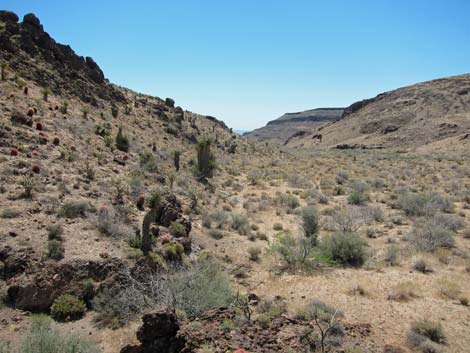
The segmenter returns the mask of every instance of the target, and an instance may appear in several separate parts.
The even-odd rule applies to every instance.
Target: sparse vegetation
[[[73,295],[69,294],[63,294],[54,300],[54,302],[51,308],[51,315],[55,320],[60,321],[68,321],[80,319],[84,314],[86,310],[86,306],[84,302],[80,299]]]

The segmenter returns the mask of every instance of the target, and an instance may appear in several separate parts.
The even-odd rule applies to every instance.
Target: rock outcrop
[[[78,96],[84,102],[97,104],[97,98],[106,100],[123,102],[125,96],[106,80],[101,69],[91,57],[81,57],[72,50],[70,46],[57,43],[43,28],[38,18],[33,14],[25,15],[22,22],[18,22],[18,15],[8,11],[0,11],[0,21],[3,25],[0,29],[0,53],[2,58],[7,61],[8,65],[17,72],[21,72],[22,77],[35,81],[41,86],[50,88],[56,94],[70,94]]]

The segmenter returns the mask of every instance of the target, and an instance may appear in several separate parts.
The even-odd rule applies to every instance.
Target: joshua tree
[[[160,203],[160,195],[157,193],[153,193],[150,198],[148,204],[149,208],[150,208],[144,217],[142,227],[142,247],[141,249],[144,255],[147,256],[151,250],[152,244],[151,240],[150,227],[153,222],[155,222]]]
[[[208,138],[202,140],[198,143],[197,150],[197,172],[198,176],[201,181],[205,181],[213,176],[213,173],[216,167],[215,157],[211,151],[212,140]]]

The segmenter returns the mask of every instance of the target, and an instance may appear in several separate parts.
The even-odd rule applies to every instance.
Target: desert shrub
[[[432,220],[435,225],[452,231],[455,232],[462,228],[464,226],[464,222],[461,217],[457,216],[458,215],[447,214],[438,212],[433,216]]]
[[[262,252],[260,248],[258,247],[251,247],[247,249],[249,259],[252,261],[258,261],[260,257],[261,252]]]
[[[388,295],[388,299],[390,300],[403,301],[408,301],[417,296],[415,287],[414,283],[407,281],[408,282],[403,282],[399,283],[390,289]]]
[[[58,321],[68,321],[80,319],[84,314],[86,310],[86,306],[84,302],[76,296],[69,294],[63,294],[54,300],[53,304],[51,307],[51,317]]]
[[[171,235],[177,238],[183,237],[186,236],[186,229],[183,224],[182,224],[178,222],[172,222],[169,228],[169,231]]]
[[[218,240],[218,239],[222,239],[224,236],[224,232],[222,230],[214,229],[210,229],[208,233],[210,237],[211,237]]]
[[[9,343],[10,342],[6,342],[0,341],[0,353],[10,353],[12,352],[11,347]]]
[[[397,266],[399,263],[400,254],[400,250],[398,246],[394,245],[392,245],[388,247],[386,251],[384,260],[388,265],[393,266]]]
[[[315,251],[316,239],[303,237],[297,238],[288,233],[278,233],[270,246],[270,251],[283,262],[284,265],[291,269],[309,269],[313,268]]]
[[[441,323],[434,322],[426,319],[424,319],[413,322],[408,333],[407,338],[409,344],[412,348],[416,348],[421,349],[428,341],[438,344],[445,344],[447,340]]]
[[[332,213],[331,219],[332,223],[334,229],[340,232],[355,232],[359,230],[364,223],[364,218],[360,208],[350,206],[345,208],[336,210]]]
[[[21,349],[17,352],[26,353],[99,353],[101,351],[93,342],[83,339],[76,335],[68,333],[67,335],[64,335],[57,330],[51,327],[51,319],[44,315],[33,315],[31,319],[31,324],[29,332],[26,333],[21,343]]]
[[[283,225],[280,223],[277,222],[273,224],[273,230],[278,231],[282,231],[283,229]]]
[[[250,227],[248,217],[245,215],[240,214],[236,213],[232,213],[231,216],[231,225],[232,229],[236,230],[242,235],[248,235],[250,232]]]
[[[139,154],[139,161],[141,168],[148,172],[157,172],[158,170],[157,158],[155,156],[151,151],[147,150],[144,151],[140,153]]]
[[[51,259],[57,260],[61,260],[64,256],[64,248],[61,241],[55,239],[53,240],[49,240],[47,243],[47,257]]]
[[[463,238],[468,239],[470,239],[470,228],[467,228],[463,230],[462,234]]]
[[[366,204],[369,199],[368,195],[364,193],[356,191],[353,191],[348,197],[348,203],[354,205],[362,205]]]
[[[60,240],[62,235],[64,231],[62,225],[59,223],[55,224],[51,224],[47,227],[48,235],[48,239],[51,240],[55,239]]]
[[[317,300],[314,300],[308,304],[304,307],[298,310],[295,315],[296,319],[308,322],[316,318],[322,321],[329,321],[333,316],[338,317],[342,317],[344,316],[343,312],[334,307],[328,305],[321,301]]]
[[[437,212],[452,213],[454,210],[454,206],[451,200],[447,197],[436,192],[425,194],[420,194],[405,192],[398,197],[398,206],[404,211],[407,216],[431,216]]]
[[[364,218],[367,222],[373,221],[374,222],[383,222],[385,218],[383,209],[379,206],[366,206],[368,207],[364,207],[363,212],[362,211]]]
[[[233,291],[231,287],[229,277],[221,270],[220,266],[216,261],[209,257],[203,256],[187,271],[181,271],[176,273],[170,284],[171,289],[175,297],[176,307],[182,310],[190,317],[196,316],[210,309],[229,305],[232,301],[233,295]]]
[[[127,237],[131,234],[131,230],[127,226],[122,223],[121,218],[120,214],[119,216],[113,207],[102,206],[98,211],[96,215],[97,216],[93,218],[93,222],[101,234],[115,238]]]
[[[117,149],[124,152],[128,152],[129,150],[130,143],[128,137],[123,133],[122,128],[123,127],[119,127],[119,129],[115,139],[115,144]]]
[[[315,237],[316,239],[318,233],[320,229],[320,224],[319,215],[316,207],[312,206],[302,207],[301,211],[302,227],[304,231],[304,235],[308,237]]]
[[[454,240],[453,236],[454,234],[451,230],[444,228],[441,224],[437,224],[433,219],[423,218],[417,220],[408,237],[412,244],[420,251],[430,251],[439,248],[448,248],[454,246]]]
[[[326,258],[336,263],[346,266],[351,266],[355,267],[363,265],[367,257],[366,248],[367,242],[355,233],[338,232],[330,236],[323,238],[320,244],[322,254]]]
[[[433,272],[433,270],[428,262],[424,257],[419,256],[413,259],[413,268],[418,271],[425,274],[426,273]]]
[[[12,208],[5,208],[1,211],[0,216],[0,218],[8,219],[12,219],[18,217],[21,213],[20,211]]]
[[[224,228],[225,224],[227,223],[230,218],[230,214],[228,212],[224,211],[220,210],[222,211],[216,211],[207,215],[208,216],[203,216],[203,225],[208,228],[212,227],[212,223],[215,223],[215,228],[220,229]]]
[[[36,188],[36,180],[34,177],[27,175],[28,176],[24,176],[19,182],[19,185],[23,187],[23,194],[22,196],[26,198],[31,198],[33,192]]]
[[[58,209],[58,214],[60,217],[71,218],[85,217],[87,213],[91,211],[92,209],[90,205],[87,201],[83,200],[66,200],[61,206],[59,210]]]
[[[287,305],[284,299],[280,297],[276,296],[277,297],[263,299],[259,303],[257,309],[260,314],[264,315],[270,319],[274,318],[279,317],[287,312]]]
[[[461,289],[459,285],[457,283],[445,278],[438,281],[437,285],[439,293],[442,297],[448,299],[452,299],[454,300],[458,298],[461,293]]]
[[[169,242],[165,244],[164,244],[162,249],[162,253],[165,259],[169,261],[181,262],[184,253],[184,249],[182,245],[179,243],[173,242]]]
[[[366,193],[369,189],[369,186],[367,182],[363,180],[354,180],[351,185],[351,187],[354,191],[355,192],[362,194]]]

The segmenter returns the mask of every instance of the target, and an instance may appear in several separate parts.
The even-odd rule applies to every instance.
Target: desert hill
[[[319,108],[301,112],[291,113],[286,113],[277,119],[270,121],[263,127],[244,134],[244,136],[252,138],[261,141],[266,141],[283,144],[287,141],[287,139],[296,134],[300,135],[304,132],[308,132],[317,128],[328,122],[334,121],[340,118],[343,112],[343,108]]]
[[[345,109],[341,119],[311,130],[310,133],[294,137],[289,141],[288,146],[293,147],[344,148],[348,149],[361,148],[391,148],[395,147],[411,150],[418,148],[426,151],[468,147],[470,127],[470,74],[464,74],[420,83],[381,94],[373,98],[357,102]],[[322,139],[314,138],[318,134],[322,134]]]

